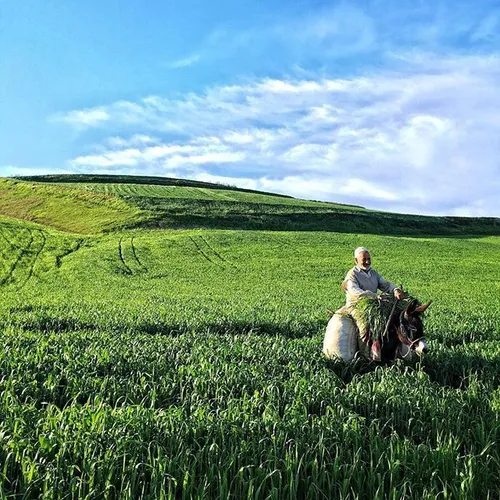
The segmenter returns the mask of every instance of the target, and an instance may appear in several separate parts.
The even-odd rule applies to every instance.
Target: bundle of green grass
[[[401,313],[415,297],[405,293],[404,298],[397,301],[393,295],[381,295],[379,299],[368,297],[364,297],[358,300],[354,306],[361,318],[364,324],[368,325],[368,329],[372,340],[375,340],[383,335],[386,326],[396,301],[396,305],[393,314],[393,318],[399,318]]]

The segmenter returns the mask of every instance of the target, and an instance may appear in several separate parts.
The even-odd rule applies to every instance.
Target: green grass
[[[69,176],[54,175],[24,178],[37,182],[35,186],[43,185],[72,188],[82,197],[87,193],[105,194],[116,200],[122,199],[136,215],[123,222],[125,226],[161,229],[175,228],[179,229],[194,228],[287,231],[323,231],[364,234],[400,235],[438,235],[443,236],[500,235],[500,220],[494,218],[436,217],[396,214],[369,210],[356,206],[296,199],[278,195],[201,182],[157,177],[77,175]]]
[[[0,215],[17,218],[39,223],[59,229],[83,234],[100,232],[113,229],[125,224],[130,224],[138,220],[139,211],[122,200],[118,198],[99,193],[93,193],[83,190],[74,190],[59,186],[46,185],[5,179],[0,178]]]
[[[255,190],[239,188],[223,184],[183,179],[165,177],[151,176],[118,175],[98,174],[56,174],[54,175],[22,176],[16,178],[28,181],[50,183],[70,183],[78,185],[89,184],[102,184],[104,189],[106,184],[116,184],[118,183],[140,185],[171,186],[182,187],[207,188],[211,190],[226,190],[258,194],[283,198],[290,198],[289,196]],[[110,189],[117,189],[116,187]]]
[[[283,205],[344,208],[364,210],[360,207],[323,202],[304,200],[272,194],[264,194],[256,192],[240,191],[235,189],[218,189],[215,184],[210,187],[194,187],[179,185],[168,186],[149,184],[115,183],[57,183],[56,185],[62,185],[75,188],[122,197],[126,199],[137,198],[156,199],[160,198],[194,200],[225,201],[272,205]]]
[[[281,231],[198,229],[122,229],[94,235],[73,234],[22,221],[0,218],[0,322],[3,348],[0,353],[0,497],[23,498],[429,498],[497,498],[500,484],[500,270],[496,263],[500,248],[500,236],[416,237],[325,231]],[[377,367],[361,362],[352,365],[324,360],[320,351],[328,315],[325,308],[339,308],[345,299],[339,285],[352,263],[352,250],[361,244],[371,249],[375,268],[423,301],[434,300],[423,318],[431,352],[418,364]]]

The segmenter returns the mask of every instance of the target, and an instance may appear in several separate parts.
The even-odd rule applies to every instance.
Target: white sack
[[[354,357],[358,349],[358,333],[357,328],[354,322],[351,318],[344,314],[335,313],[328,323],[323,344],[323,353],[328,358],[340,358],[346,361],[351,361]]]

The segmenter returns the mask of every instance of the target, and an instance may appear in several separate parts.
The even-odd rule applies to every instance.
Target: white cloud
[[[242,132],[230,131],[223,136],[223,140],[228,143],[233,144],[249,144],[254,142],[254,135],[251,133],[243,131]]]
[[[204,60],[211,61],[234,57],[239,58],[243,55],[249,59],[256,58],[262,59],[262,55],[271,51],[275,54],[282,54],[284,59],[290,58],[291,64],[307,60],[311,53],[322,57],[344,59],[354,55],[373,52],[378,41],[378,27],[375,17],[366,10],[346,2],[341,2],[335,5],[331,3],[311,9],[307,4],[293,3],[281,11],[279,16],[271,21],[267,19],[260,19],[258,23],[234,26],[226,25],[217,27],[210,32],[197,51]]]
[[[161,143],[161,140],[157,138],[142,134],[136,134],[129,138],[130,139],[125,139],[119,136],[111,137],[106,141],[106,146],[113,148],[124,148],[132,146],[134,147]]]
[[[244,161],[244,153],[228,151],[225,146],[207,144],[202,141],[196,145],[196,141],[192,144],[184,145],[166,145],[146,147],[142,149],[136,148],[129,148],[92,155],[80,156],[70,162],[74,168],[87,167],[112,167],[117,166],[130,167],[155,165],[170,169],[182,166],[188,166],[208,164],[219,164],[239,162]]]
[[[71,161],[71,165],[75,167],[85,166],[96,167],[108,167],[117,165],[124,166],[136,166],[141,155],[140,149],[126,149],[124,150],[105,153],[101,155],[95,155],[81,156],[76,158]]]
[[[171,63],[170,67],[175,69],[179,68],[183,68],[191,66],[198,62],[200,59],[200,55],[198,54],[193,54],[191,56],[177,60]]]
[[[190,167],[194,165],[213,164],[217,164],[236,163],[240,162],[244,159],[244,155],[240,153],[207,153],[195,155],[189,155],[183,156],[179,155],[175,155],[165,159],[164,166],[168,168]]]
[[[252,18],[234,25],[227,23],[217,26],[207,35],[193,55],[174,62],[170,67],[181,67],[190,65],[201,59],[210,63],[222,59],[244,60],[249,68],[256,60],[260,69],[264,68],[267,54],[278,55],[278,61],[283,62],[282,71],[292,67],[302,74],[307,73],[307,67],[327,66],[332,63],[345,62],[349,67],[351,58],[358,56],[375,56],[373,63],[378,64],[378,56],[384,52],[419,49],[443,53],[447,49],[469,50],[471,44],[474,49],[495,46],[499,40],[500,11],[497,5],[467,0],[456,0],[452,2],[402,2],[395,0],[378,0],[365,2],[316,2],[312,10],[308,2],[292,2],[274,18]],[[274,66],[268,66],[267,70],[275,70]]]
[[[106,117],[106,128],[131,129],[130,139],[113,137],[97,154],[76,157],[71,164],[79,168],[142,168],[143,173],[161,174],[173,170],[181,176],[221,176],[240,186],[273,190],[302,197],[366,205],[370,207],[403,212],[449,214],[500,215],[500,202],[495,200],[499,190],[500,124],[496,111],[500,105],[500,58],[489,56],[473,56],[450,59],[408,56],[399,60],[397,69],[350,79],[264,79],[237,85],[213,87],[200,94],[188,94],[178,99],[151,96],[137,102],[119,102],[94,109]],[[92,116],[92,110],[72,111],[71,118]],[[85,120],[96,128],[104,125],[104,120]]]
[[[373,183],[367,182],[366,180],[354,178],[350,178],[344,185],[339,188],[340,193],[348,195],[385,200],[395,201],[400,198],[394,193],[380,187]]]
[[[77,110],[64,114],[54,116],[54,120],[59,121],[67,122],[67,123],[81,127],[91,127],[99,125],[109,120],[110,116],[106,110],[102,108],[90,108],[92,109]]]
[[[284,35],[288,40],[290,36],[294,37],[301,43],[305,42],[316,47],[326,55],[332,55],[338,57],[346,57],[353,54],[372,51],[377,41],[378,35],[375,19],[359,7],[346,3],[340,3],[334,7],[318,10],[315,14],[297,22],[290,23],[286,28]]]

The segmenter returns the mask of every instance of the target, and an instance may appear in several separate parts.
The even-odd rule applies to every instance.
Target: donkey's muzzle
[[[427,343],[426,342],[424,338],[422,338],[416,343],[415,347],[415,351],[420,355],[426,354],[428,351]]]

